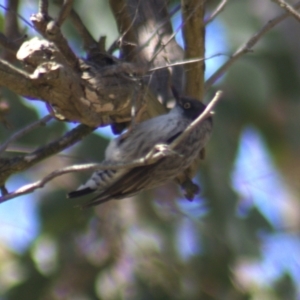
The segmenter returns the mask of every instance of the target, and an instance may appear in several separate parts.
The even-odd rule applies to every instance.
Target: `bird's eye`
[[[189,109],[191,106],[192,105],[188,102],[187,102],[183,105],[184,109]]]

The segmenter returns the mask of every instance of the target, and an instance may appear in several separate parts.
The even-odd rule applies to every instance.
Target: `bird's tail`
[[[96,190],[89,187],[88,187],[74,191],[71,192],[67,194],[67,198],[74,198],[90,194],[96,191]]]

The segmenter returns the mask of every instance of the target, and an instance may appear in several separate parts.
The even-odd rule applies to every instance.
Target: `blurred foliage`
[[[65,200],[65,194],[86,179],[88,174],[67,175],[60,177],[39,192],[35,192],[31,197],[36,206],[40,224],[39,233],[25,251],[15,251],[2,243],[0,253],[0,300],[31,299],[102,299],[106,300],[129,299],[133,300],[162,299],[229,299],[299,299],[300,241],[300,205],[299,201],[300,187],[300,134],[300,101],[300,62],[299,23],[289,17],[262,38],[252,53],[243,57],[230,68],[222,80],[209,91],[209,96],[217,89],[225,90],[225,96],[216,109],[213,137],[206,150],[206,158],[201,167],[198,177],[202,190],[200,198],[191,203],[180,199],[180,191],[172,184],[139,195],[132,199],[111,202],[89,210],[80,210],[75,205],[85,200]],[[217,19],[225,29],[229,53],[233,53],[269,20],[281,13],[280,9],[271,1],[249,0],[231,0]],[[232,180],[242,135],[250,125],[263,140],[274,167],[274,174],[266,174],[261,170],[261,176],[253,177],[246,187],[250,195],[248,200],[233,187]],[[36,180],[56,169],[67,165],[102,160],[108,140],[100,134],[94,133],[63,154],[46,160],[22,175],[30,181]],[[75,1],[75,7],[94,36],[107,35],[109,45],[117,36],[116,26],[109,8],[108,1]],[[39,118],[34,102],[23,99],[2,88],[1,100],[9,104],[9,111],[6,117],[9,127],[1,123],[0,138],[3,142],[14,132]],[[273,177],[277,173],[284,188],[284,207],[273,207],[281,217],[280,224],[272,223],[258,203],[252,199],[256,183],[261,182],[260,187],[264,193],[264,180]],[[42,145],[62,135],[68,129],[66,124],[53,121],[18,140],[17,145],[20,151]],[[65,34],[77,52],[81,53],[81,42],[69,23],[64,28]],[[279,238],[275,244],[279,250],[274,254],[271,245],[271,237],[293,237],[293,247],[281,246]],[[268,191],[266,196],[269,206],[276,205],[276,194]],[[26,3],[31,3],[28,7],[37,9],[37,1],[24,1],[22,10],[27,16]],[[244,214],[237,213],[247,201],[251,202]],[[289,271],[289,262],[284,256],[293,260],[295,272]],[[258,172],[263,165],[258,161],[251,167]],[[212,10],[219,2],[211,1],[207,10]],[[266,271],[258,277],[257,268]],[[9,214],[4,203],[0,209]],[[264,264],[269,261],[268,269],[264,269]],[[3,18],[1,14],[0,23],[2,28]],[[280,259],[272,260],[274,255]]]

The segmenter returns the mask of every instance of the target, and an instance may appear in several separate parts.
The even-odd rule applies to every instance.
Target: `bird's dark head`
[[[206,106],[201,102],[200,101],[193,98],[187,97],[181,97],[177,102],[176,100],[177,104],[176,105],[180,107],[183,113],[184,117],[188,118],[189,119],[194,120],[205,110]]]
[[[177,108],[180,108],[184,116],[185,117],[189,119],[194,120],[204,111],[206,107],[203,103],[196,99],[191,97],[183,96],[179,96],[178,92],[173,88],[172,87],[173,94],[176,100],[176,104]]]

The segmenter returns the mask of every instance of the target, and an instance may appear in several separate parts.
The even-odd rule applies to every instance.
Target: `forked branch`
[[[230,66],[233,64],[245,54],[252,51],[253,48],[260,39],[268,32],[283,20],[291,15],[290,12],[286,12],[269,21],[257,32],[243,45],[232,55],[230,59],[221,66],[206,82],[205,85],[206,92],[221,76],[223,76]],[[300,2],[298,2],[298,3],[294,5],[294,9],[296,9],[300,7]]]

